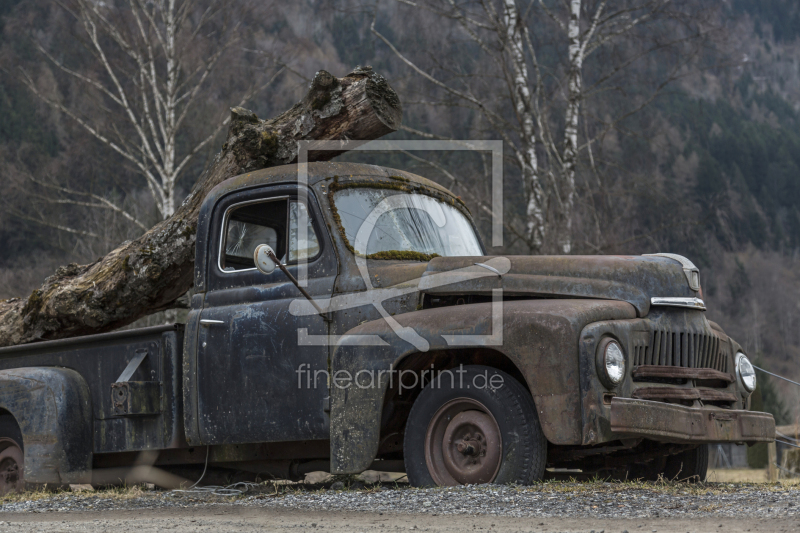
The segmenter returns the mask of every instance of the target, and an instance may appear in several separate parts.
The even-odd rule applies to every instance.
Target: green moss
[[[436,257],[440,257],[440,255],[435,253],[431,254],[427,254],[415,251],[388,250],[390,251],[383,251],[367,255],[366,258],[376,260],[408,260],[426,262]]]
[[[467,212],[471,214],[467,206],[460,196],[449,196],[441,195],[450,205],[455,205],[456,202],[462,206]],[[414,183],[410,179],[405,177],[399,176],[389,176],[390,179],[400,181],[406,183]]]
[[[277,152],[278,148],[279,135],[273,131],[268,130],[261,133],[261,150],[263,154],[269,158],[273,156]]]
[[[381,189],[394,190],[404,192],[417,192],[445,200],[444,196],[428,189],[421,185],[409,181],[408,183],[396,183],[377,180],[367,180],[347,182],[343,184],[338,181],[338,177],[334,177],[334,182],[328,187],[331,194],[341,190],[353,188],[362,188]]]
[[[180,232],[181,236],[187,239],[191,239],[191,237],[195,235],[196,231],[196,228],[192,227],[193,226],[187,224],[184,227]],[[181,222],[183,221],[178,221]]]
[[[316,95],[313,99],[311,103],[312,110],[320,110],[324,108],[328,104],[332,98],[331,92],[324,92]]]
[[[31,314],[31,313],[38,314],[38,308],[42,301],[42,291],[38,289],[34,289],[28,298],[26,303],[22,311],[23,316]]]
[[[126,271],[130,270],[131,268],[129,264],[130,255],[126,255],[123,261],[123,270]]]

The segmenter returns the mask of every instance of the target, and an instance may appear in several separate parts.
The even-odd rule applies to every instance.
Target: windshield
[[[479,256],[483,254],[479,241],[468,219],[454,207],[426,195],[414,193],[400,193],[390,190],[362,188],[347,188],[334,193],[334,203],[347,239],[357,253],[369,257],[377,254],[377,258],[393,258],[389,255],[381,252],[416,252],[428,255],[451,256]],[[399,253],[398,258],[404,257]]]

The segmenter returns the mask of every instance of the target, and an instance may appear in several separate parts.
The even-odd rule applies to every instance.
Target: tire
[[[702,482],[706,480],[709,462],[709,444],[704,444],[692,449],[667,457],[666,463],[663,474],[665,479],[672,481]]]
[[[647,463],[631,465],[627,470],[627,480],[657,481],[663,479],[667,481],[685,481],[690,482],[705,481],[707,474],[709,458],[709,448],[706,443],[693,449],[665,457],[657,458]]]
[[[11,492],[21,492],[24,488],[24,446],[21,432],[14,418],[10,415],[0,415],[0,494]]]
[[[490,367],[473,365],[437,376],[419,395],[413,405],[407,421],[404,439],[404,460],[409,483],[417,487],[454,485],[470,483],[529,484],[542,478],[545,468],[547,444],[539,422],[535,405],[529,392],[509,374]],[[486,384],[500,385],[495,389]]]

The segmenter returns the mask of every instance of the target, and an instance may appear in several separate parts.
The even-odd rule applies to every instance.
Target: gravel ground
[[[354,511],[447,514],[474,514],[519,517],[594,517],[619,518],[708,516],[745,517],[797,516],[800,503],[800,490],[749,486],[710,489],[701,494],[693,494],[694,491],[619,488],[613,484],[602,483],[587,487],[581,484],[561,484],[554,486],[517,487],[507,486],[471,486],[446,489],[412,490],[383,490],[369,493],[357,492],[319,492],[300,494],[288,494],[284,497],[265,500],[262,496],[245,497],[239,503],[243,505],[271,505],[310,510]]]
[[[592,482],[582,483],[549,482],[527,487],[484,485],[434,489],[414,489],[397,485],[380,485],[354,490],[335,490],[313,487],[260,485],[239,496],[227,497],[208,494],[134,490],[52,494],[36,493],[25,499],[22,495],[6,499],[0,507],[0,521],[2,514],[195,508],[212,504],[229,508],[253,508],[312,511],[331,511],[436,515],[469,515],[558,518],[690,518],[695,517],[800,518],[800,485],[707,483],[702,485]]]

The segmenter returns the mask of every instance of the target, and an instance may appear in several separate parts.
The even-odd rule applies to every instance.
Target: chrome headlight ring
[[[735,359],[736,376],[739,383],[747,393],[751,393],[756,389],[757,381],[754,367],[743,352],[737,352]]]
[[[607,388],[613,389],[624,379],[626,368],[625,354],[617,340],[606,336],[599,344],[596,359],[597,372],[600,379]]]

